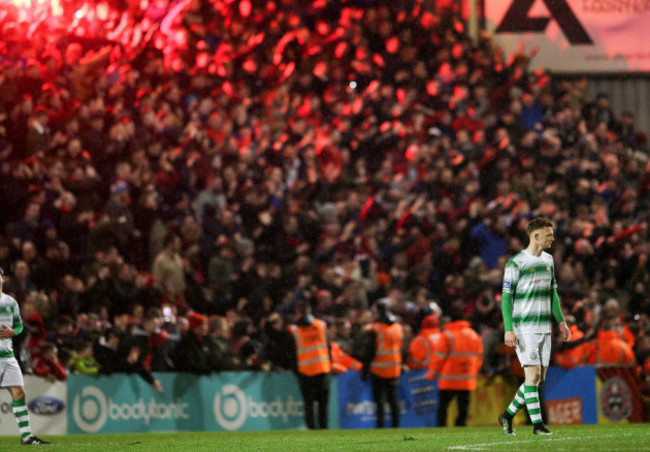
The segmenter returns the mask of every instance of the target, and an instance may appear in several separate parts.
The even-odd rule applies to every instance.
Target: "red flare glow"
[[[300,25],[300,17],[296,14],[292,14],[289,16],[288,23],[291,27],[296,28]]]
[[[250,73],[254,72],[257,68],[256,64],[252,58],[247,58],[242,65],[242,68],[246,71]]]
[[[206,68],[209,62],[210,58],[207,52],[200,52],[196,57],[196,67],[199,68]]]
[[[427,11],[427,12],[423,13],[420,20],[421,24],[424,29],[429,29],[437,24],[438,20],[436,16],[435,16],[431,13]]]
[[[251,4],[250,0],[240,0],[239,7],[239,11],[241,16],[245,18],[249,17],[251,12],[252,7]]]
[[[405,157],[408,161],[412,161],[417,155],[418,151],[419,150],[417,145],[416,144],[412,144],[407,147],[407,148],[405,152]]]
[[[398,101],[398,102],[400,105],[404,105],[405,99],[405,91],[403,88],[399,88],[396,90],[396,94]]]
[[[397,37],[393,36],[386,41],[386,49],[388,53],[393,54],[397,52],[399,47],[399,42]]]
[[[232,84],[229,82],[227,81],[223,83],[222,88],[223,92],[229,97],[232,97]]]
[[[250,47],[251,46],[259,45],[264,39],[265,34],[266,33],[262,32],[250,37],[247,43]]]
[[[346,51],[347,49],[347,44],[344,42],[340,42],[336,47],[334,53],[335,57],[337,58],[341,58]]]
[[[330,28],[328,24],[324,22],[318,22],[318,23],[316,27],[317,32],[322,35],[327,35],[325,34],[329,33]]]
[[[109,10],[109,6],[104,2],[102,2],[97,4],[96,8],[96,12],[97,18],[101,21],[106,21],[108,17]]]
[[[314,77],[315,76],[321,78],[324,76],[327,70],[327,65],[323,62],[321,61],[317,63],[316,64],[313,70]]]
[[[321,47],[317,45],[313,46],[311,46],[308,48],[306,53],[309,55],[315,55],[321,51]]]
[[[355,115],[359,113],[363,107],[363,101],[361,97],[357,97],[354,101],[352,105],[352,111]]]
[[[453,46],[452,51],[452,56],[456,59],[460,59],[463,53],[463,48],[461,44],[459,43],[457,43]]]
[[[439,89],[439,85],[437,81],[435,80],[431,80],[429,81],[428,81],[426,86],[427,92],[429,95],[434,96],[438,94]]]
[[[293,72],[295,69],[295,62],[290,62],[283,71],[281,79],[283,81],[287,79]]]

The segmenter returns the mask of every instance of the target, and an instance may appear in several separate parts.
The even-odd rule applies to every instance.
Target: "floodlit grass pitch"
[[[94,452],[147,451],[238,451],[308,451],[435,451],[439,450],[460,451],[464,450],[481,451],[584,451],[639,451],[650,450],[650,424],[593,425],[583,426],[554,426],[550,428],[558,435],[547,437],[533,436],[531,426],[520,426],[515,429],[517,437],[505,437],[500,426],[493,427],[365,430],[292,431],[255,432],[201,432],[94,435],[42,436],[54,444],[40,448],[50,451],[90,451]],[[22,450],[18,437],[0,437],[0,451]]]

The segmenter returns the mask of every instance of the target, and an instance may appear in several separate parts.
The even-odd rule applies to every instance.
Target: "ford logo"
[[[28,410],[38,415],[55,415],[63,411],[65,407],[64,402],[56,398],[50,397],[39,397],[29,402],[28,406]]]

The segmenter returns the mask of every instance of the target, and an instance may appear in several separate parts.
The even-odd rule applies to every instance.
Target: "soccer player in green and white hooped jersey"
[[[2,292],[2,284],[4,276],[4,271],[0,267],[0,388],[6,388],[11,393],[13,412],[21,434],[21,445],[32,445],[49,444],[49,442],[42,440],[31,433],[28,410],[26,404],[23,378],[22,373],[13,351],[12,338],[23,331],[23,325],[18,304],[14,298]]]
[[[525,381],[519,388],[513,400],[505,412],[498,416],[498,420],[507,436],[514,436],[512,422],[514,417],[525,404],[533,425],[533,434],[542,435],[553,434],[543,424],[538,388],[543,382],[550,361],[552,322],[551,315],[559,324],[562,341],[569,341],[571,337],[570,330],[565,322],[556,288],[554,264],[552,256],[543,250],[549,249],[553,242],[553,223],[547,217],[538,217],[531,220],[527,227],[529,246],[508,261],[505,268],[502,292],[502,310],[505,332],[504,341],[507,346],[516,348],[516,352],[525,373]]]

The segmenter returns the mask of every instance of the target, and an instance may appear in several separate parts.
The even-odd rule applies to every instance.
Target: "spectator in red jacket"
[[[25,323],[27,327],[28,337],[26,343],[26,348],[32,360],[33,360],[41,353],[43,345],[47,343],[46,339],[47,335],[45,324],[41,315],[38,312],[34,311],[25,317]]]
[[[33,360],[32,366],[34,374],[38,376],[44,377],[51,381],[57,380],[64,381],[67,379],[67,372],[60,363],[58,357],[58,350],[56,345],[51,343],[47,343],[42,346],[40,354],[36,356]]]

